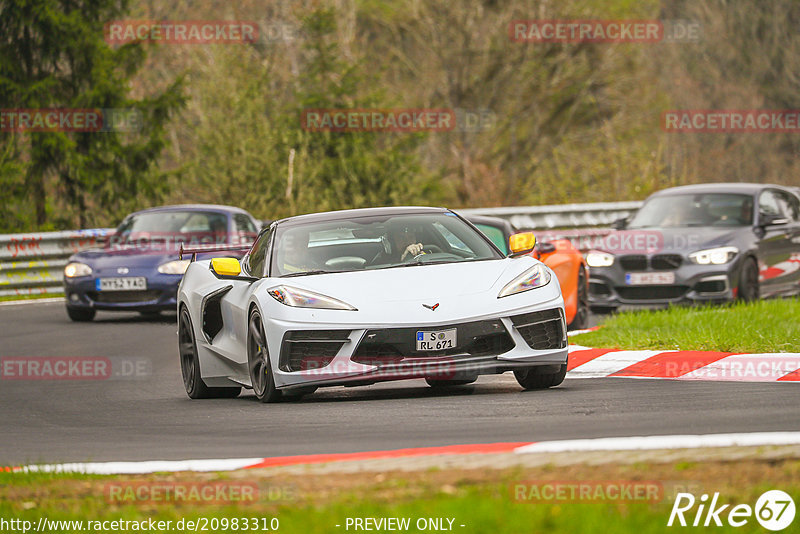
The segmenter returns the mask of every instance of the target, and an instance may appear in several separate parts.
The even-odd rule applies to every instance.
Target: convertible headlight
[[[269,295],[273,297],[276,301],[288,306],[305,308],[326,309],[357,311],[355,307],[336,299],[310,291],[281,285],[272,288],[268,290]]]
[[[721,265],[730,262],[739,252],[737,248],[732,246],[728,246],[724,247],[721,247],[703,250],[689,254],[689,259],[696,264],[705,265],[713,264],[714,265]]]
[[[64,274],[66,278],[72,278],[86,276],[90,275],[92,272],[92,268],[88,265],[78,262],[71,262],[66,265],[64,270]]]
[[[158,272],[163,274],[180,275],[184,274],[190,263],[190,260],[175,260],[163,264],[158,267]]]
[[[542,264],[538,264],[522,273],[510,282],[502,289],[498,295],[499,298],[519,293],[547,285],[551,279],[550,271]]]
[[[607,267],[611,266],[614,262],[614,256],[609,253],[598,251],[589,251],[586,255],[585,259],[586,263],[589,267]]]

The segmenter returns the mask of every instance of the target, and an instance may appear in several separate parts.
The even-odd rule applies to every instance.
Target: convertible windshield
[[[168,234],[205,232],[213,233],[218,232],[223,233],[227,231],[227,217],[224,213],[193,211],[164,211],[162,212],[149,212],[132,215],[125,220],[117,230],[117,234],[140,234],[145,233]]]
[[[406,214],[391,216],[370,216],[323,222],[288,224],[277,229],[271,269],[272,276],[294,276],[347,271],[382,269],[405,266],[496,259],[503,258],[479,233],[455,215],[447,213],[429,214]]]
[[[754,205],[752,196],[739,194],[715,193],[705,194],[685,194],[653,197],[635,215],[627,226],[628,229],[645,228],[693,227],[714,226],[747,226],[752,224]]]

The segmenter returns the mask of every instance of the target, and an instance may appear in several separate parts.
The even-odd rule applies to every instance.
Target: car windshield
[[[445,212],[432,214],[405,214],[389,216],[369,216],[323,222],[291,223],[278,227],[276,235],[271,267],[272,276],[294,276],[334,272],[381,269],[439,263],[450,263],[503,258],[487,241],[483,236],[455,215]]]
[[[120,239],[139,240],[155,240],[178,236],[197,240],[201,242],[212,242],[225,243],[228,230],[228,218],[226,214],[217,212],[208,212],[192,210],[183,211],[160,211],[135,214],[125,219],[118,228],[116,234]]]
[[[693,227],[718,226],[747,226],[752,224],[754,207],[753,197],[749,195],[721,193],[706,193],[704,194],[682,194],[662,196],[657,196],[651,199],[636,213],[627,226],[628,229],[645,228]]]

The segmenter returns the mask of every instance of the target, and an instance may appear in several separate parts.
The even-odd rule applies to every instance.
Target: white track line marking
[[[674,449],[716,447],[749,446],[788,445],[800,444],[800,432],[761,432],[754,433],[709,434],[705,435],[677,435],[601,438],[538,442],[515,449],[514,453],[541,453],[599,451],[644,450]]]
[[[31,299],[27,299],[12,301],[4,301],[0,302],[0,307],[5,306],[21,305],[30,304],[47,304],[59,302],[63,303],[66,299],[63,297],[54,297],[52,298]]]
[[[25,472],[70,472],[107,475],[112,474],[141,474],[157,472],[169,472],[192,471],[198,472],[229,471],[245,468],[262,462],[264,458],[245,458],[241,459],[218,459],[196,460],[166,461],[112,462],[90,463],[75,463],[25,466],[21,470]]]

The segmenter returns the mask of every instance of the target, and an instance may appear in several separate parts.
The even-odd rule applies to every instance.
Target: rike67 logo
[[[762,527],[771,531],[781,531],[791,525],[795,517],[796,510],[794,501],[788,494],[780,490],[770,490],[762,494],[757,500],[754,507],[747,504],[739,504],[731,507],[731,504],[719,504],[719,492],[714,493],[710,501],[708,494],[703,494],[698,500],[692,493],[680,493],[676,496],[667,526],[722,526],[726,523],[732,527],[742,527],[754,518]]]

